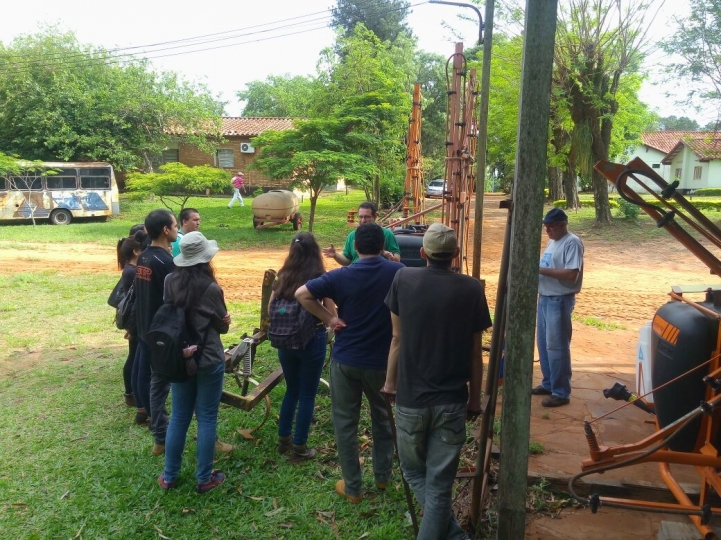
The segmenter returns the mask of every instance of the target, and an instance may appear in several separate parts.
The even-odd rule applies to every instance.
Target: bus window
[[[16,176],[10,178],[11,185],[17,189],[23,191],[42,191],[42,178],[37,176],[32,176],[22,177]]]
[[[88,168],[88,169],[79,169],[81,189],[110,189],[111,185],[111,170],[108,168]]]
[[[73,190],[77,188],[77,181],[76,176],[48,176],[46,179],[46,185],[48,190]]]

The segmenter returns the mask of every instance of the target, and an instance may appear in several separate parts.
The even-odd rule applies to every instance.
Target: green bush
[[[637,222],[640,211],[640,207],[637,205],[629,202],[624,199],[620,199],[618,202],[618,207],[619,209],[618,216],[623,218],[626,220]]]
[[[721,188],[701,188],[694,191],[694,196],[721,196]]]
[[[579,199],[580,208],[594,208],[594,199],[585,199]],[[566,207],[566,200],[564,199],[553,201],[553,207],[563,208],[562,209]],[[614,199],[609,199],[609,206],[614,209],[619,207],[618,202]]]

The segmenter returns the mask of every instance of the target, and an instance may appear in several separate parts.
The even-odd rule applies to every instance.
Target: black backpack
[[[136,325],[136,318],[135,295],[134,286],[132,286],[119,302],[116,308],[115,324],[118,329],[125,330],[133,330]]]
[[[198,342],[197,337],[190,329],[188,322],[188,310],[184,308],[166,302],[158,310],[153,317],[148,331],[146,335],[146,341],[150,349],[150,364],[153,373],[170,382],[182,382],[190,376],[186,367],[186,361],[199,359],[210,327],[210,321],[206,327],[202,339]],[[194,344],[198,345],[196,352],[189,358],[183,357],[183,349]]]
[[[275,297],[269,306],[270,325],[268,331],[268,335],[271,345],[275,348],[289,350],[305,349],[311,341],[318,326],[318,320],[295,299],[291,300]]]
[[[117,308],[119,304],[125,296],[126,292],[123,285],[123,280],[121,276],[111,293],[107,301],[107,302],[112,308]]]

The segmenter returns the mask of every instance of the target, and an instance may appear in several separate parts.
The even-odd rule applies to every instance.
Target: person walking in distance
[[[568,231],[568,218],[565,212],[558,208],[553,208],[544,216],[543,223],[549,242],[541,258],[539,268],[539,294],[537,316],[537,346],[539,354],[542,377],[541,383],[530,391],[534,395],[547,395],[540,403],[545,407],[558,407],[570,403],[572,370],[571,365],[570,345],[572,334],[571,316],[575,305],[575,296],[582,288],[584,246],[579,238]]]
[[[337,334],[330,369],[331,412],[342,476],[334,488],[341,497],[354,504],[362,502],[362,473],[359,460],[358,428],[363,394],[368,400],[371,416],[373,446],[372,451],[372,465],[377,489],[385,489],[390,479],[394,448],[390,421],[381,391],[386,375],[386,368],[391,337],[390,313],[384,300],[395,275],[404,265],[381,257],[385,241],[383,229],[376,223],[364,223],[355,230],[355,248],[360,258],[351,265],[332,270],[300,287],[295,296],[306,309],[320,319]],[[338,311],[337,317],[316,300],[328,297],[336,304]]]
[[[358,260],[359,255],[355,248],[355,240],[356,230],[352,230],[348,235],[342,252],[337,251],[332,243],[329,248],[324,248],[323,252],[326,257],[334,259],[339,265],[346,266]],[[401,252],[394,234],[390,229],[383,228],[384,244],[380,254],[385,258],[392,261],[400,262],[400,256]],[[359,205],[357,213],[359,226],[368,223],[375,223],[377,215],[377,207],[373,202],[365,201]]]
[[[218,250],[217,243],[206,239],[202,233],[194,231],[185,235],[181,243],[181,253],[173,259],[176,269],[165,282],[166,302],[186,310],[187,325],[195,336],[203,336],[196,355],[197,371],[184,381],[171,383],[172,393],[172,411],[165,441],[165,469],[158,479],[159,485],[166,490],[176,487],[189,425],[194,413],[198,423],[196,476],[198,493],[206,493],[224,482],[225,476],[222,472],[213,470],[213,456],[216,439],[217,419],[225,370],[225,352],[219,335],[227,333],[231,319],[225,304],[223,292],[216,280],[211,261]]]
[[[244,176],[242,172],[238,171],[232,179],[231,182],[234,189],[233,197],[232,198],[228,205],[228,208],[232,208],[233,204],[237,199],[240,203],[240,206],[243,207],[244,203],[242,196],[241,191],[244,187]]]
[[[325,326],[319,319],[315,319],[316,323],[315,333],[308,345],[301,349],[288,349],[278,348],[278,357],[283,370],[286,387],[286,391],[281,405],[278,426],[279,441],[277,449],[280,454],[287,454],[294,464],[314,458],[317,452],[314,448],[308,448],[307,441],[315,404],[316,395],[324,362],[327,341]],[[320,248],[313,235],[307,232],[302,232],[297,234],[291,243],[288,255],[278,273],[270,299],[270,305],[277,298],[295,301],[295,291],[307,282],[324,274],[325,270]],[[327,298],[323,303],[332,314],[336,315],[335,306]],[[269,331],[273,331],[273,319]]]
[[[481,346],[481,333],[492,325],[482,284],[476,278],[452,272],[452,259],[458,255],[457,239],[454,230],[440,223],[432,223],[424,235],[420,256],[428,262],[424,268],[403,268],[396,274],[385,301],[391,312],[393,336],[389,352],[387,373],[383,392],[395,397],[398,452],[402,471],[424,512],[417,539],[424,540],[467,539],[469,535],[459,526],[452,511],[452,490],[462,447],[466,439],[465,421],[477,417],[480,411],[482,369]]]

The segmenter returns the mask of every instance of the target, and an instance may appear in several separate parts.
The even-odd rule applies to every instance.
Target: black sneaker
[[[571,399],[567,398],[563,398],[553,395],[545,398],[540,402],[543,407],[557,407],[569,404]]]
[[[537,386],[532,388],[531,390],[531,394],[534,395],[551,395],[551,391],[540,385]]]
[[[220,471],[216,470],[211,473],[210,479],[206,482],[197,484],[197,493],[205,493],[224,483],[226,477],[224,473]]]

